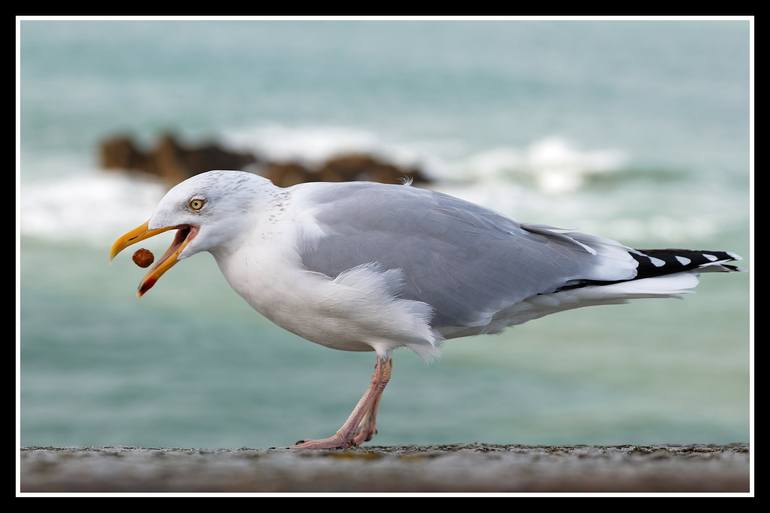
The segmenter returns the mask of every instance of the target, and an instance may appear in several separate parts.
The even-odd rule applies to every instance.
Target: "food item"
[[[134,253],[132,258],[135,264],[140,267],[145,268],[152,264],[154,260],[154,256],[152,252],[146,249],[142,248]]]

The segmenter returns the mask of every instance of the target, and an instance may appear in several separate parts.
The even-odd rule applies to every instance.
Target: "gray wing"
[[[521,224],[479,206],[448,195],[407,186],[358,182],[354,183],[328,184],[316,188],[309,198],[314,205],[316,220],[324,234],[320,239],[299,249],[305,268],[333,277],[355,266],[376,262],[385,269],[401,269],[405,281],[398,297],[425,302],[434,309],[432,328],[483,326],[499,311],[531,296],[551,292],[576,280],[607,280],[632,278],[635,274],[633,259],[626,253],[627,261],[613,254],[619,265],[607,265],[606,251],[595,251],[596,241],[615,242],[585,235],[591,247],[577,239],[580,234],[560,232],[550,227]]]

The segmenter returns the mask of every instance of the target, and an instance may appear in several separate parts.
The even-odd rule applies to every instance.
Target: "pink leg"
[[[379,399],[390,377],[390,370],[392,366],[392,360],[383,360],[378,357],[371,383],[346,421],[333,436],[323,439],[298,442],[294,447],[301,449],[312,449],[345,448],[361,444],[358,435],[362,424],[371,414],[371,410],[378,404]]]
[[[381,398],[384,390],[390,379],[392,371],[392,358],[385,363],[379,387],[379,391],[376,395],[369,410],[362,420],[358,427],[356,434],[353,440],[354,445],[359,445],[364,442],[371,440],[377,432],[376,425],[376,419]]]

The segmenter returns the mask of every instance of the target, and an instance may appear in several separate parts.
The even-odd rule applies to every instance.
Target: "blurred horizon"
[[[374,356],[333,351],[304,341],[261,318],[230,289],[210,256],[196,256],[178,265],[141,301],[133,295],[142,272],[123,254],[108,266],[107,251],[115,237],[147,219],[167,187],[126,173],[104,172],[96,160],[99,140],[125,131],[148,143],[168,129],[190,143],[210,138],[227,148],[252,151],[273,159],[314,163],[343,152],[366,152],[403,165],[418,165],[436,181],[429,188],[462,197],[520,221],[561,226],[611,238],[636,247],[678,247],[735,251],[749,264],[749,24],[741,21],[335,21],[185,21],[21,21],[21,284],[22,445],[118,445],[192,447],[278,446],[333,433],[366,386]],[[682,301],[650,300],[564,312],[509,329],[502,334],[448,341],[440,361],[427,367],[406,351],[396,352],[393,379],[383,399],[380,433],[370,444],[467,442],[555,444],[606,443],[717,443],[749,441],[749,274],[703,275],[696,293]],[[168,236],[146,244],[156,254],[168,245]]]

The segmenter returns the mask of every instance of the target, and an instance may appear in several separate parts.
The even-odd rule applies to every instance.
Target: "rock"
[[[172,186],[194,175],[213,169],[242,169],[258,162],[258,158],[254,154],[225,149],[210,141],[198,146],[186,146],[180,143],[172,133],[164,133],[149,152],[142,152],[128,135],[119,135],[107,138],[100,143],[100,160],[102,168],[135,171],[156,176],[162,179],[167,185]]]
[[[291,162],[273,162],[262,168],[259,174],[269,179],[276,185],[280,187],[287,187],[301,183],[312,181],[320,181],[315,173],[311,172],[308,168],[300,164]]]
[[[158,141],[153,149],[149,153],[148,165],[146,171],[160,177],[170,186],[174,185],[197,173],[185,167],[184,155],[185,149],[181,147],[174,137],[168,134],[164,134]]]
[[[400,168],[371,155],[359,153],[350,153],[335,156],[326,161],[318,170],[318,175],[325,181],[336,181],[363,180],[394,184],[399,184],[405,179],[410,179],[417,184],[430,182],[428,178],[417,168]]]
[[[122,134],[107,138],[101,142],[99,150],[101,166],[106,169],[117,169],[153,175],[161,179],[170,187],[194,175],[214,169],[247,170],[261,163],[259,174],[268,178],[282,188],[305,182],[324,181],[333,182],[363,180],[394,184],[409,180],[418,185],[430,182],[429,178],[417,167],[400,167],[375,156],[363,153],[349,153],[336,155],[313,169],[297,161],[263,162],[254,154],[225,149],[212,142],[208,142],[195,146],[185,146],[170,132],[161,135],[151,149],[145,153],[138,147],[130,136]]]
[[[137,148],[130,136],[122,135],[117,135],[108,138],[101,142],[99,154],[101,167],[108,169],[142,170],[146,165],[146,155]]]
[[[186,167],[196,174],[214,169],[235,170],[241,170],[250,166],[258,162],[258,158],[254,155],[250,153],[242,153],[224,149],[212,142],[208,142],[196,147],[188,149],[184,155],[183,159]]]
[[[332,157],[313,170],[297,162],[273,162],[266,165],[258,173],[268,178],[275,184],[282,187],[287,187],[299,183],[320,181],[329,182],[334,182],[364,180],[390,184],[399,184],[408,178],[417,184],[426,183],[430,181],[418,168],[402,168],[371,155],[359,153],[347,153]]]

